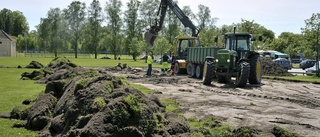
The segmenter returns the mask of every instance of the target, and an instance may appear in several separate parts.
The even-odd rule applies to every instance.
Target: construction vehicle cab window
[[[178,43],[176,47],[177,51],[177,57],[180,58],[185,58],[187,55],[187,51],[189,47],[196,47],[200,46],[199,43],[199,39],[193,39],[187,38],[185,39],[181,39],[177,41]]]

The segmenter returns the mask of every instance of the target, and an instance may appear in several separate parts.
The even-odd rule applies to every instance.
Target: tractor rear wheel
[[[250,71],[250,64],[246,62],[242,62],[239,64],[240,70],[237,75],[235,85],[238,87],[245,87],[247,83]]]
[[[250,59],[250,67],[249,82],[251,84],[259,84],[261,83],[262,75],[262,65],[260,57],[261,56],[257,54],[253,56]]]
[[[203,69],[203,84],[206,85],[210,85],[213,77],[214,76],[214,72],[215,66],[214,62],[210,61],[206,61]]]

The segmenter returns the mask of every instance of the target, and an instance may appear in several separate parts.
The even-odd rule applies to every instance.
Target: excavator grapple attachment
[[[151,47],[152,47],[157,36],[157,35],[153,33],[148,31],[148,33],[147,31],[144,35],[144,38],[147,43],[148,46]]]

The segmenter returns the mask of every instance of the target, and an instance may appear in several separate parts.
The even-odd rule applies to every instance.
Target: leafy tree
[[[12,15],[12,11],[8,9],[5,8],[1,10],[0,13],[0,29],[3,30],[10,35],[12,34],[13,30],[13,25],[12,27],[13,20]]]
[[[121,8],[122,4],[120,0],[109,0],[106,4],[105,10],[107,14],[108,27],[109,26],[111,30],[111,39],[109,39],[110,43],[109,46],[110,44],[109,48],[115,59],[117,58],[117,54],[118,55],[121,48],[120,44],[121,40],[120,33],[122,25],[121,14]]]
[[[25,17],[22,12],[18,11],[13,11],[13,12],[10,10],[5,8],[0,11],[0,29],[4,30],[4,31],[10,35],[17,36],[21,34],[22,36],[24,33],[28,33],[29,29],[29,27]]]
[[[77,58],[78,46],[79,41],[80,43],[82,29],[81,29],[84,24],[85,18],[85,14],[86,14],[85,10],[86,6],[85,3],[81,3],[80,1],[73,1],[68,7],[68,8],[64,10],[65,14],[64,14],[68,24],[68,27],[71,39],[71,43],[75,52],[75,58]]]
[[[215,46],[222,46],[221,43],[222,45],[222,40],[221,40],[220,44],[218,44],[215,42],[215,38],[222,39],[221,34],[219,29],[215,26],[213,25],[211,25],[206,28],[208,29],[203,29],[200,34],[199,36],[200,42],[201,40],[201,45],[206,46],[204,47],[212,46],[210,47]]]
[[[257,34],[264,37],[264,42],[271,42],[275,37],[274,31],[273,33],[272,31],[267,29],[263,26],[259,24],[254,22],[254,20],[250,21],[243,19],[241,19],[241,22],[236,25],[238,30],[239,31],[244,32],[248,32],[252,31],[254,35]]]
[[[202,31],[202,29],[205,29],[208,25],[212,23],[212,19],[210,14],[210,10],[209,7],[205,6],[201,4],[199,6],[198,4],[199,12],[197,13],[197,17],[199,18],[197,18],[199,26],[200,31]]]
[[[95,55],[95,59],[97,59],[98,49],[100,41],[101,35],[101,25],[103,20],[102,15],[102,9],[98,0],[93,0],[93,1],[90,6],[88,12],[88,23],[85,30],[86,30],[85,42],[82,44],[86,47],[84,48],[87,49],[92,52],[93,51]]]
[[[275,38],[271,44],[270,43],[270,48],[275,50],[278,51],[290,54],[291,56],[292,57],[296,56],[295,57],[299,56],[299,54],[303,52],[304,48],[303,49],[304,41],[303,35],[299,34],[294,34],[290,32],[282,32],[276,40]]]
[[[29,27],[25,17],[22,12],[18,11],[14,11],[12,14],[13,21],[12,26],[13,26],[12,35],[16,36],[20,34],[27,33],[28,33],[29,29]]]
[[[194,23],[195,20],[196,22],[196,16],[192,11],[190,7],[191,6],[184,6],[183,5],[182,10],[189,19]],[[180,26],[179,26],[181,31],[185,30],[185,28],[183,24],[181,23],[180,22]]]
[[[36,35],[33,31],[33,33],[23,35],[13,36],[13,38],[17,41],[16,46],[16,50],[19,51],[26,51],[30,52],[30,50],[34,50],[33,51],[37,49],[37,39],[36,41],[37,37]]]
[[[154,50],[155,51],[154,54],[158,54],[162,55],[166,52],[168,52],[169,54],[172,44],[170,44],[170,42],[164,37],[158,37],[157,41],[155,41],[155,45]]]
[[[140,14],[141,20],[143,21],[142,24],[146,29],[148,27],[146,26],[150,26],[155,25],[152,23],[155,23],[156,11],[158,9],[160,2],[159,0],[145,0],[141,3]]]
[[[165,37],[170,44],[173,44],[175,40],[175,39],[179,34],[179,28],[180,24],[182,24],[179,20],[177,16],[174,14],[172,10],[168,10],[167,13],[167,17],[165,18],[166,24],[165,29],[163,29],[164,31]],[[176,2],[175,2],[176,4],[178,3]]]
[[[26,42],[26,38],[22,35],[18,35],[17,37],[13,36],[15,38],[16,42],[16,49],[17,51],[21,51],[25,50]]]
[[[301,29],[303,34],[305,34],[305,38],[307,39],[309,47],[311,44],[312,49],[315,51],[316,63],[317,75],[318,77],[320,74],[318,73],[320,73],[318,69],[319,65],[319,50],[320,46],[319,44],[320,22],[320,13],[313,13],[310,19],[306,19],[305,21],[306,27]]]
[[[40,21],[40,23],[37,27],[38,35],[38,39],[39,49],[42,50],[46,50],[48,47],[50,35],[50,26],[51,28],[49,20],[46,18],[41,18]]]
[[[315,51],[317,51],[318,50],[320,46],[319,44],[320,22],[320,13],[313,13],[310,19],[306,19],[305,21],[305,25],[307,25],[303,28],[301,28],[302,32],[304,35],[307,42],[307,45],[304,45]],[[316,52],[314,52],[314,55],[312,56],[316,56]]]
[[[128,9],[125,13],[125,17],[124,21],[126,24],[126,29],[125,33],[127,37],[125,41],[125,43],[124,50],[130,55],[132,55],[134,61],[139,54],[138,45],[139,34],[138,25],[139,25],[138,12],[140,4],[140,1],[136,0],[130,0],[127,4]]]
[[[191,21],[195,21],[196,20],[196,16],[192,11],[190,7],[191,6],[184,6],[183,5],[182,10],[185,14]]]
[[[130,49],[130,53],[132,56],[134,61],[136,61],[137,58],[140,54],[141,48],[141,44],[140,44],[141,42],[145,43],[145,41],[138,41],[138,39],[139,38],[135,37],[131,40],[131,43],[129,45]]]
[[[56,57],[57,57],[58,51],[62,46],[62,39],[63,39],[61,35],[62,27],[62,21],[61,10],[58,8],[51,8],[48,12],[48,19],[50,27],[49,33],[50,37],[49,36],[50,43],[49,50],[54,52],[55,56]]]

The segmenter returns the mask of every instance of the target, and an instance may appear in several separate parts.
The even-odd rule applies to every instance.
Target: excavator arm
[[[149,31],[145,33],[144,37],[146,42],[147,42],[148,46],[153,46],[155,40],[158,34],[158,33],[162,28],[163,23],[165,18],[168,7],[170,8],[177,17],[182,23],[184,26],[190,28],[192,31],[192,35],[193,37],[197,37],[198,35],[198,30],[194,24],[192,22],[184,13],[179,7],[178,5],[171,0],[161,0],[159,8],[157,14],[157,16],[160,16],[160,20],[156,19],[154,25],[150,27]]]

